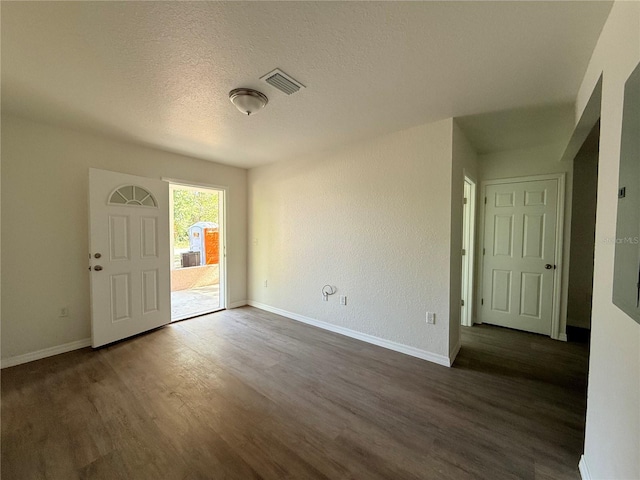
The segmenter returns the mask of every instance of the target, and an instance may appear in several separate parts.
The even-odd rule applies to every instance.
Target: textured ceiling
[[[455,118],[478,154],[482,154],[526,148],[563,141],[569,142],[575,124],[574,117],[575,113],[573,103],[536,106],[498,111],[459,117]]]
[[[453,116],[472,116],[499,111],[523,111],[540,105],[565,104],[573,100],[612,2],[516,2],[2,2],[2,106],[3,110],[76,128],[86,129],[222,163],[249,167],[333,148],[351,141]],[[228,100],[228,92],[235,87],[254,87],[268,95],[269,105],[253,117],[242,116]],[[260,81],[259,77],[278,66],[308,87],[291,97]],[[487,146],[486,136],[500,134],[500,128],[484,128],[473,123],[476,140]]]

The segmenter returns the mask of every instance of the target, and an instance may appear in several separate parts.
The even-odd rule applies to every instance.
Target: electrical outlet
[[[339,301],[340,299],[340,305],[347,305],[347,297],[343,295],[341,295]]]
[[[265,288],[268,287],[268,281],[266,280],[264,280],[264,284],[263,284]]]
[[[433,312],[426,312],[426,323],[429,324],[435,324],[435,313]]]
[[[68,317],[69,313],[69,308],[65,306],[66,307],[61,307],[59,311],[59,317]]]

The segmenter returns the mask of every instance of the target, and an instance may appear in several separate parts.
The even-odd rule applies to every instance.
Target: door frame
[[[461,315],[461,325],[466,326],[472,326],[474,323],[473,312],[474,308],[474,287],[476,232],[476,213],[477,183],[476,179],[465,170],[463,173],[463,196],[467,182],[470,186],[470,192],[467,199],[466,208],[463,208],[463,245],[465,244],[464,237],[466,237],[468,243],[468,247],[463,258],[462,283],[463,300],[466,308],[463,315]]]
[[[478,282],[476,304],[478,321],[482,323],[483,308],[481,304],[483,287],[484,255],[479,253],[484,249],[486,202],[486,190],[488,186],[492,185],[538,181],[543,180],[557,180],[558,184],[557,216],[556,221],[555,263],[557,267],[554,279],[552,302],[552,316],[550,337],[556,340],[567,341],[566,331],[561,331],[562,326],[561,317],[562,288],[564,273],[563,255],[564,247],[564,239],[566,172],[557,173],[486,180],[481,182],[481,196],[480,230],[478,262]]]
[[[227,257],[226,253],[227,235],[227,211],[228,187],[217,185],[172,178],[164,177],[161,179],[172,185],[209,189],[216,190],[222,192],[222,207],[219,211],[219,227],[222,231],[220,237],[220,265],[219,269],[220,289],[219,293],[220,305],[220,310],[227,309],[229,304],[229,291],[227,277]],[[173,252],[173,236],[170,236],[171,248]]]

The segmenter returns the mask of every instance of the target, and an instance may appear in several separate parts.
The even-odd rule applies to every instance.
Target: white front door
[[[554,283],[557,271],[555,262],[558,189],[558,179],[488,185],[486,189],[485,223],[484,232],[483,292],[481,307],[483,322],[547,335],[551,335]]]
[[[169,211],[168,183],[158,180],[90,168],[89,180],[90,212],[90,240],[92,344],[94,348],[138,334],[169,323],[171,319],[170,290]]]

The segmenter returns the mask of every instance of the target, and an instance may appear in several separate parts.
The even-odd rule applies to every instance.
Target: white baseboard
[[[592,480],[592,478],[589,471],[584,455],[581,455],[581,457],[578,465],[582,480]]]
[[[569,341],[566,333],[560,333],[558,339],[559,340],[565,342]]]
[[[238,308],[244,306],[245,306],[248,304],[247,300],[241,300],[239,301],[233,302],[228,305],[227,308],[227,309],[231,309]]]
[[[64,353],[74,350],[87,347],[91,345],[91,339],[89,338],[84,339],[32,352],[12,357],[6,358],[1,360],[1,368],[6,368],[37,360]]]
[[[460,340],[458,340],[458,342],[451,353],[449,357],[449,365],[447,366],[452,366],[460,350],[461,346]]]
[[[248,305],[279,315],[310,325],[352,338],[415,357],[448,367],[451,367],[450,360],[447,356],[436,354],[423,350],[352,330],[291,312],[250,300],[248,300]]]

